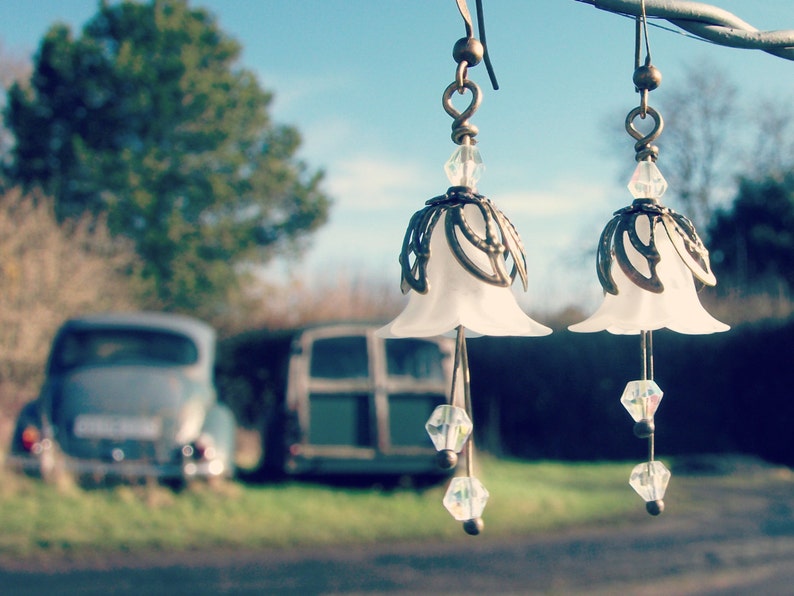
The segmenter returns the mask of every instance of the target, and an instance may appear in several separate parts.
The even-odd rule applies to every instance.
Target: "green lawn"
[[[409,489],[352,489],[294,482],[269,485],[245,485],[234,481],[218,485],[196,484],[177,494],[161,486],[122,486],[84,490],[66,482],[51,486],[4,470],[0,474],[0,552],[8,557],[154,550],[183,551],[218,548],[254,548],[435,539],[472,540],[440,504],[446,486],[442,485],[420,491]],[[645,515],[642,501],[626,483],[632,465],[623,463],[576,464],[566,463],[531,463],[482,458],[477,475],[491,494],[484,516],[486,536],[525,534],[563,526]]]

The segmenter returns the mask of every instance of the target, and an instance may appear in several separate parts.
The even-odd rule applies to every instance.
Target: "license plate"
[[[162,429],[161,418],[149,417],[127,417],[100,415],[84,415],[76,416],[73,432],[75,436],[81,438],[90,438],[154,440],[160,437]]]

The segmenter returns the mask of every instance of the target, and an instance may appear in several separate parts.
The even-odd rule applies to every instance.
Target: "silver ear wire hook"
[[[472,18],[465,0],[456,0],[457,7],[464,21],[466,32],[466,37],[473,37]]]
[[[482,0],[476,0],[476,7],[478,26],[478,32],[481,43],[483,47],[483,58],[493,89],[498,90],[499,86],[495,76],[486,41],[484,19],[484,14],[482,4]],[[466,32],[466,37],[473,38],[473,30],[471,14],[465,0],[456,0],[457,7],[464,21]]]
[[[498,91],[499,87],[495,75],[491,61],[486,40],[483,9],[482,4],[482,0],[476,0],[476,6],[478,25],[479,36],[484,48],[484,61],[493,89]]]

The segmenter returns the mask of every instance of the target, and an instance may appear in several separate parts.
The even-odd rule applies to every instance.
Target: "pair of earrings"
[[[476,191],[484,166],[475,140],[478,130],[469,120],[481,103],[480,88],[466,74],[484,58],[494,81],[483,44],[473,37],[465,2],[457,1],[467,27],[467,36],[456,43],[452,53],[457,65],[455,80],[443,92],[443,108],[453,118],[452,139],[457,147],[444,167],[451,185],[444,194],[431,199],[410,220],[400,255],[403,292],[410,294],[407,307],[378,333],[384,337],[424,337],[454,334],[457,343],[449,403],[438,407],[425,424],[444,468],[455,467],[460,451],[466,450],[466,474],[453,478],[442,502],[455,519],[463,522],[465,532],[478,535],[483,526],[481,518],[489,493],[473,473],[472,423],[466,336],[543,336],[552,330],[527,316],[519,307],[510,287],[518,277],[527,290],[526,256],[520,236],[508,218],[487,198]],[[616,212],[601,234],[597,254],[597,273],[606,297],[593,316],[568,328],[576,332],[607,331],[618,334],[641,334],[644,370],[640,379],[629,382],[620,400],[635,421],[634,434],[648,440],[649,460],[634,467],[629,483],[646,502],[649,514],[660,514],[670,473],[654,456],[654,416],[663,394],[653,379],[652,331],[664,327],[681,333],[702,334],[728,330],[728,326],[714,319],[700,305],[694,280],[710,286],[717,282],[710,268],[708,253],[690,221],[659,202],[668,185],[655,165],[659,149],[652,144],[662,131],[663,121],[657,111],[647,105],[648,92],[658,87],[662,76],[650,63],[650,52],[644,65],[635,65],[634,83],[641,96],[641,105],[627,114],[625,129],[635,140],[636,168],[628,186],[634,201]],[[460,113],[452,104],[453,94],[471,93],[470,105]],[[636,119],[651,116],[653,130],[645,136],[633,126]],[[639,48],[639,33],[645,18],[637,20]]]

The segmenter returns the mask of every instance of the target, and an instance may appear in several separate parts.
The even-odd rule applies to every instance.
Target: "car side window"
[[[314,339],[311,347],[310,376],[317,378],[335,379],[356,378],[366,378],[369,374],[369,362],[367,348],[367,338],[362,335]]]

